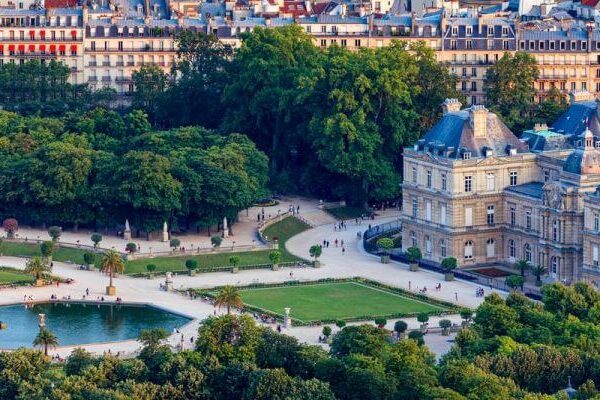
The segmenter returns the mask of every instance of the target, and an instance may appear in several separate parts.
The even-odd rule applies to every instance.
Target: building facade
[[[403,246],[421,248],[424,259],[438,263],[445,257],[456,257],[461,268],[511,264],[518,260],[524,260],[533,265],[544,265],[548,279],[566,282],[585,280],[599,286],[600,209],[600,124],[598,104],[589,92],[578,92],[573,95],[569,109],[550,127],[539,125],[517,138],[497,117],[482,106],[472,106],[464,110],[457,100],[446,100],[443,118],[413,148],[404,150],[403,210]]]

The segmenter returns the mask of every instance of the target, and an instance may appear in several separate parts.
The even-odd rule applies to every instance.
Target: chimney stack
[[[445,115],[451,112],[456,112],[461,110],[462,104],[455,98],[447,98],[444,102],[443,104],[442,102],[443,115]]]
[[[487,124],[488,110],[482,105],[475,105],[470,108],[469,114],[471,126],[473,130],[475,138],[485,138],[487,135]]]

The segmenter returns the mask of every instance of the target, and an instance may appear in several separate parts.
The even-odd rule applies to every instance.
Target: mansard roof
[[[600,132],[600,122],[596,114],[597,104],[595,101],[583,101],[571,103],[567,110],[557,119],[551,127],[554,132],[575,136],[580,136],[586,129],[589,124],[591,130],[596,133],[597,137]]]

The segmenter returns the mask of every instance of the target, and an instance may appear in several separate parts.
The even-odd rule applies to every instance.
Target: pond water
[[[46,314],[46,327],[56,335],[60,346],[64,346],[136,339],[142,329],[163,328],[170,332],[190,321],[189,318],[149,306],[123,304],[119,305],[80,303],[44,303],[28,308],[23,305],[0,306],[0,321],[7,324],[7,329],[0,330],[0,349],[15,349],[21,347],[32,347],[32,343],[39,329],[38,325],[39,321],[38,314]]]

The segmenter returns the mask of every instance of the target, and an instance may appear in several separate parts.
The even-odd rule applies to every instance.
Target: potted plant
[[[408,325],[405,321],[399,320],[395,322],[394,326],[394,330],[397,334],[399,339],[403,338],[406,331],[408,327]]]
[[[103,238],[101,234],[95,233],[93,234],[92,234],[90,238],[93,243],[93,247],[96,248],[97,248],[99,243],[101,242]]]
[[[471,310],[467,308],[464,308],[459,311],[459,313],[463,321],[461,322],[462,327],[468,327],[470,324],[471,319],[473,314],[472,310]]]
[[[425,329],[426,325],[429,320],[429,315],[426,313],[421,313],[417,315],[417,321],[421,323],[421,329]]]
[[[177,250],[180,246],[180,240],[175,238],[174,238],[170,240],[170,247],[171,247],[173,252],[176,252]]]
[[[213,249],[219,248],[221,244],[223,239],[222,238],[220,235],[215,235],[211,237],[211,243],[213,247]]]
[[[515,275],[511,275],[506,278],[505,282],[508,287],[509,287],[514,291],[516,291],[520,287],[522,291],[524,285],[525,279],[523,276]]]
[[[321,245],[312,245],[309,250],[310,256],[314,258],[313,265],[314,268],[318,268],[320,267],[320,263],[318,260],[318,256],[319,258],[322,253],[322,249]]]
[[[405,254],[410,264],[410,271],[418,271],[419,267],[419,262],[422,258],[422,254],[419,248],[415,247],[410,247],[406,250]]]
[[[52,240],[52,242],[58,242],[62,233],[62,228],[58,226],[50,226],[48,229],[48,233]]]
[[[27,261],[24,272],[35,277],[35,287],[43,286],[45,281],[44,280],[45,275],[49,272],[49,268],[48,264],[39,257],[34,257]]]
[[[235,255],[229,257],[229,263],[231,264],[232,268],[232,273],[237,273],[239,270],[238,265],[240,261],[240,260],[239,256],[235,256]]]
[[[95,259],[96,255],[94,253],[90,252],[86,252],[83,256],[85,264],[86,264],[88,270],[92,270],[94,267]]]
[[[128,253],[131,255],[137,251],[137,246],[135,243],[131,242],[129,242],[128,244],[127,242],[126,249],[127,253]]]
[[[41,243],[40,248],[40,252],[45,262],[49,264],[52,263],[52,255],[54,248],[54,243],[50,241],[45,241]]]
[[[525,275],[525,273],[527,269],[529,269],[530,266],[528,262],[527,261],[522,259],[515,262],[514,267],[519,270],[520,270],[520,274],[523,278]]]
[[[332,333],[332,328],[329,326],[324,326],[322,330],[322,334],[325,336],[326,340],[329,339],[329,338]]]
[[[442,260],[441,265],[443,269],[445,272],[445,281],[453,281],[454,279],[454,275],[453,271],[457,268],[457,262],[456,258],[452,257],[447,257]]]
[[[384,328],[387,323],[387,321],[386,319],[382,317],[377,317],[379,318],[375,318],[374,323],[380,328]]]
[[[12,218],[8,218],[3,221],[3,227],[5,231],[7,234],[7,238],[12,240],[15,236],[15,234],[18,230],[18,222],[16,219]]]
[[[382,263],[386,264],[390,262],[390,253],[389,255],[390,250],[394,247],[394,241],[390,238],[381,238],[377,240],[377,245],[382,251],[381,259],[381,263]]]
[[[275,271],[279,270],[279,264],[281,260],[281,252],[278,250],[274,250],[269,253],[269,258],[272,264],[272,270]]]
[[[425,345],[424,344],[424,337],[423,339],[424,333],[416,330],[415,331],[411,331],[408,335],[408,338],[413,340],[416,341],[419,346]]]
[[[452,323],[450,320],[446,319],[443,319],[439,321],[439,325],[441,329],[442,327],[442,335],[444,336],[448,336],[450,332],[450,329],[452,325]]]
[[[197,260],[193,259],[187,259],[185,262],[185,266],[188,270],[189,276],[195,276],[196,274],[196,269],[198,269],[199,265]]]
[[[537,265],[537,266],[532,267],[532,272],[535,276],[536,278],[535,285],[539,287],[542,286],[542,282],[541,278],[542,276],[545,272],[545,267],[541,265]]]

